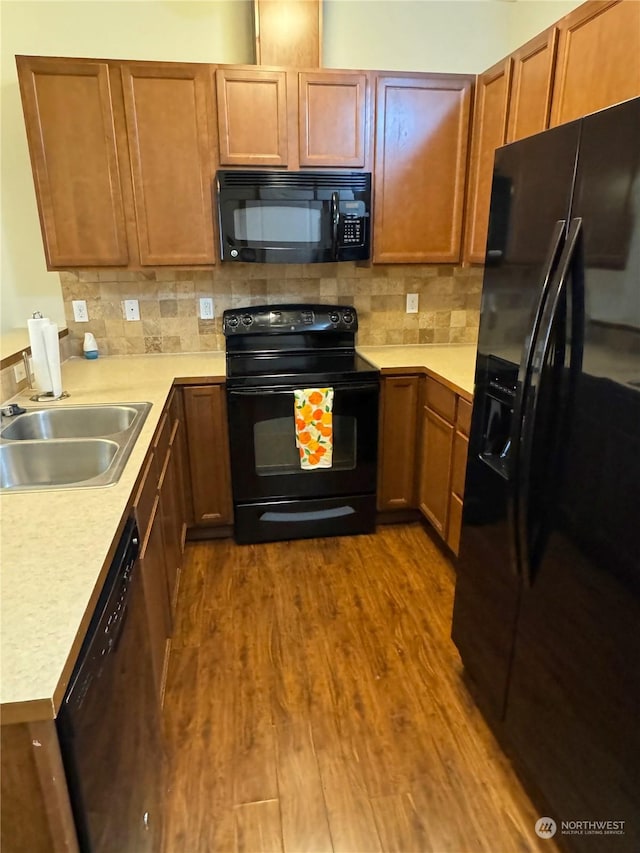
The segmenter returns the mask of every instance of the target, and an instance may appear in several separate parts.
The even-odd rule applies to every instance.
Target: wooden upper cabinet
[[[515,141],[547,129],[549,125],[558,28],[552,27],[535,37],[512,54],[513,68],[509,100],[507,142]]]
[[[466,259],[472,262],[484,262],[485,254],[494,159],[496,149],[505,143],[506,139],[508,105],[512,67],[512,59],[509,57],[478,76],[473,124],[472,147],[466,229]]]
[[[45,58],[17,57],[18,74],[46,257],[48,268],[87,266],[124,266],[129,262],[124,208],[117,153],[109,71],[107,63]]]
[[[174,63],[155,66],[146,64],[123,64],[121,69],[134,191],[134,199],[141,264],[149,265],[213,264],[215,260],[213,233],[212,187],[214,164],[209,126],[209,78],[206,67]]]
[[[640,95],[640,3],[635,0],[593,0],[580,6],[558,23],[559,35],[557,68],[554,86],[551,125],[555,126],[624,100]]]
[[[301,166],[330,166],[363,167],[365,163],[365,151],[367,76],[363,74],[324,74],[320,72],[299,73],[299,162]]]
[[[460,260],[462,221],[468,145],[470,102],[473,77],[459,75],[416,75],[412,76],[384,76],[377,79],[376,103],[374,261],[380,263],[451,263]]]
[[[254,0],[254,24],[256,39],[256,64],[261,65],[272,65],[306,67],[320,67],[321,61],[322,0]]]
[[[241,70],[228,68],[217,68],[216,82],[218,110],[219,154],[220,164],[226,166],[286,166],[288,161],[287,128],[287,98],[286,71]]]

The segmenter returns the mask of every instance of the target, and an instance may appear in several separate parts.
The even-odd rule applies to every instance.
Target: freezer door
[[[523,585],[505,717],[507,736],[540,796],[542,813],[555,819],[562,834],[562,821],[623,821],[622,834],[606,835],[606,828],[564,829],[562,843],[577,851],[637,851],[640,847],[640,555],[638,544],[638,508],[640,504],[640,98],[587,117],[583,122],[571,219],[582,225],[569,275],[580,276],[584,286],[584,328],[565,328],[567,343],[581,350],[566,435],[562,437],[561,473],[550,469],[548,444],[536,435],[549,429],[550,418],[544,408],[535,416],[532,466],[540,489],[551,480],[555,486],[545,503],[553,502],[553,514],[542,552],[533,558],[529,584]],[[541,394],[553,398],[554,372],[549,367],[563,322],[561,314],[553,318],[552,345],[545,356],[540,350]],[[545,501],[537,499],[530,505],[544,511]]]
[[[572,123],[501,148],[496,155],[483,288],[474,401],[453,622],[453,638],[485,711],[499,720],[503,714],[520,587],[520,572],[515,543],[513,510],[516,462],[513,439],[533,336],[544,307],[547,290],[560,259],[568,226],[580,124]]]

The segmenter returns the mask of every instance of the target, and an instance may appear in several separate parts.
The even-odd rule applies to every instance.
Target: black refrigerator
[[[477,355],[474,400],[452,630],[472,693],[520,772],[541,814],[555,822],[555,840],[564,848],[580,851],[640,851],[640,99],[635,99],[498,149],[495,160]]]

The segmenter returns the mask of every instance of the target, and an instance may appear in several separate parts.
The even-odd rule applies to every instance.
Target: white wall
[[[500,0],[325,0],[323,8],[323,62],[327,67],[467,73],[476,73],[483,70],[508,51],[511,4]]]
[[[510,53],[518,47],[526,42],[581,4],[584,0],[518,0],[510,4],[509,45],[505,53]]]
[[[81,0],[61,2],[35,2],[2,0],[0,7],[2,158],[1,162],[2,252],[0,287],[0,332],[26,325],[26,320],[36,309],[60,323],[65,321],[58,274],[47,272],[39,224],[16,73],[14,55],[21,54],[235,63],[253,62],[252,0],[208,0],[204,2],[147,0],[143,2]]]
[[[582,0],[323,0],[323,63],[328,67],[468,73],[479,74],[582,3]]]

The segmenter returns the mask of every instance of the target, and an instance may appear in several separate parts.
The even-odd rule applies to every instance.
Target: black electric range
[[[236,540],[241,543],[370,532],[375,528],[379,371],[356,352],[357,312],[352,306],[309,304],[251,306],[223,312],[223,330],[226,338],[227,398]],[[302,469],[294,422],[294,395],[297,390],[330,388],[332,392],[332,465],[314,470]]]

